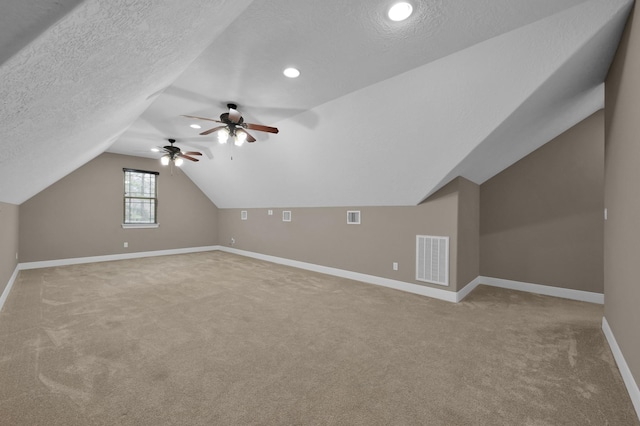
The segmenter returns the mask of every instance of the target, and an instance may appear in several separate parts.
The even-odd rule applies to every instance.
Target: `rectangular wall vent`
[[[361,218],[360,211],[347,211],[347,224],[360,224],[361,222]]]
[[[448,286],[449,256],[449,237],[436,236],[416,235],[416,280]]]
[[[248,216],[248,215],[247,211],[241,211],[241,220],[247,220]]]
[[[285,222],[291,222],[291,211],[283,211],[282,214],[282,221]]]

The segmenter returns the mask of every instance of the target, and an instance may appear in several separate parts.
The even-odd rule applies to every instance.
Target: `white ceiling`
[[[19,204],[105,151],[158,158],[150,149],[173,137],[180,147],[204,151],[202,161],[183,165],[184,172],[220,207],[290,207],[376,205],[415,205],[458,175],[480,184],[599,109],[603,108],[603,83],[633,0],[411,0],[415,12],[406,22],[396,23],[385,18],[391,0],[241,0],[197,0],[140,2],[88,0],[80,1],[10,0],[0,16],[0,94],[2,113],[0,120],[0,201]],[[258,142],[240,147],[217,144],[215,134],[200,137],[184,114],[218,118],[229,102],[236,102],[246,121],[279,127],[279,135],[253,131]],[[293,81],[282,76],[283,68],[296,65],[303,74]]]

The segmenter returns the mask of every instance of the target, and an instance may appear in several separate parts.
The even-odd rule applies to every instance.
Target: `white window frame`
[[[123,168],[124,175],[123,178],[123,184],[124,188],[123,193],[123,219],[122,228],[126,229],[145,228],[159,228],[158,217],[158,178],[159,172],[135,169],[127,168]],[[152,175],[154,180],[154,192],[153,196],[132,196],[127,194],[127,173],[135,173],[148,175]],[[132,222],[130,217],[127,217],[127,202],[132,199],[152,200],[153,204],[153,222]]]

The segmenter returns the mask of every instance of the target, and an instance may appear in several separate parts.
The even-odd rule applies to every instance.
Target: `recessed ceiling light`
[[[201,129],[201,126],[197,124],[191,124],[190,127],[196,129]]]
[[[412,14],[413,8],[411,4],[406,2],[400,2],[395,4],[389,9],[388,14],[389,18],[394,21],[402,21],[408,18]]]
[[[160,149],[158,148],[151,148],[151,151],[154,152],[160,152]]]
[[[300,75],[300,71],[298,69],[291,67],[290,68],[286,68],[283,72],[284,75],[289,78],[296,78]]]

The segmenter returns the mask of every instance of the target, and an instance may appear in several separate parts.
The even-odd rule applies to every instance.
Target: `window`
[[[153,227],[157,227],[157,180],[158,172],[147,171],[131,169],[123,169],[124,173],[124,214],[123,227]]]

